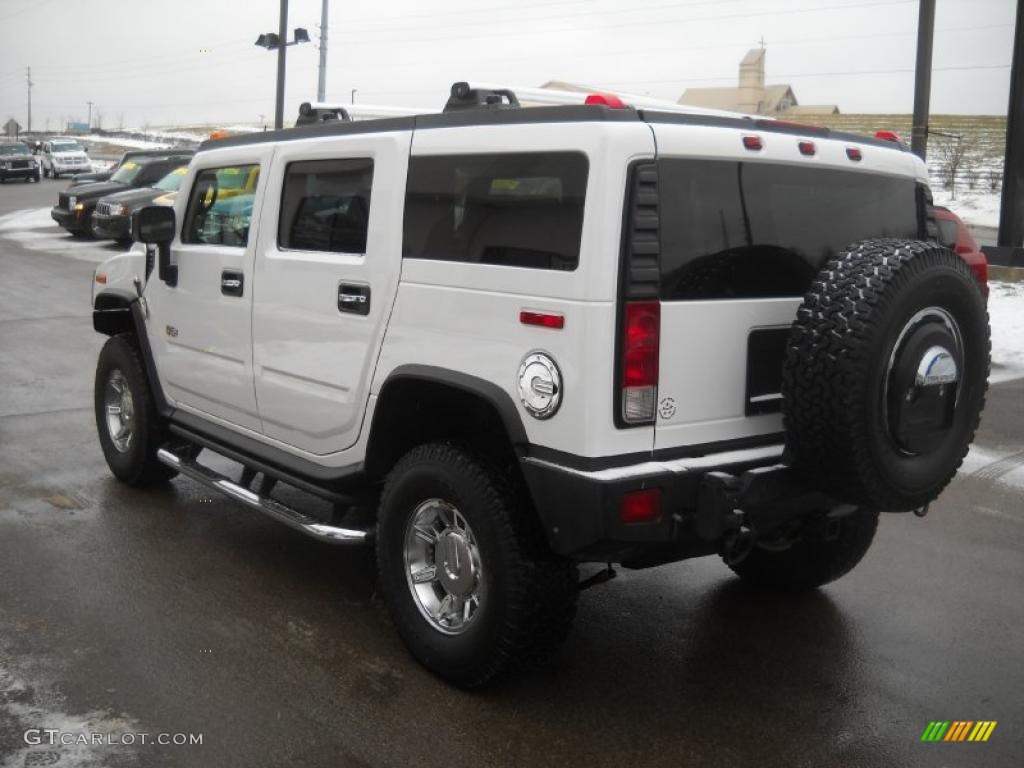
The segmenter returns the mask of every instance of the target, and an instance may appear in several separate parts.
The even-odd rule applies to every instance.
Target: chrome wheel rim
[[[109,436],[113,445],[118,452],[125,453],[130,449],[134,431],[135,411],[133,398],[127,380],[120,369],[112,369],[108,376],[104,391],[104,400],[105,418]]]
[[[422,616],[435,629],[447,635],[457,635],[467,630],[480,614],[486,595],[480,551],[475,537],[466,520],[453,505],[435,497],[419,504],[411,516],[405,532],[404,559],[407,582],[413,600]]]
[[[952,339],[952,351],[938,346],[926,351],[930,353],[936,350],[953,359],[963,361],[965,352],[963,336],[958,323],[945,308],[931,306],[917,312],[905,323],[891,351],[886,370],[882,394],[883,400],[882,414],[886,433],[891,435],[892,414],[890,413],[889,396],[890,386],[900,353],[902,352],[904,343],[912,333],[923,325],[929,323],[938,324],[946,330]],[[949,382],[954,388],[954,408],[959,405],[962,390],[958,367],[954,365],[954,378]],[[899,451],[906,455],[917,455],[899,446]],[[919,370],[924,361],[919,361]]]

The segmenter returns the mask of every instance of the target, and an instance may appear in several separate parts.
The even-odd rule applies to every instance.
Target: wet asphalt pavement
[[[91,403],[93,368],[102,340],[90,327],[89,286],[94,263],[69,257],[58,234],[49,250],[22,246],[0,235],[0,765],[117,766],[569,766],[1024,766],[1024,380],[993,386],[978,441],[963,471],[926,517],[884,516],[873,548],[852,575],[815,593],[787,598],[746,588],[714,557],[633,573],[582,593],[577,621],[557,666],[474,693],[459,692],[434,679],[406,655],[375,592],[372,554],[323,546],[180,478],[156,492],[137,492],[110,477],[97,443]],[[28,746],[22,734],[32,728],[68,731],[202,734],[202,746],[114,745]],[[997,720],[988,743],[920,743],[929,720]],[[60,183],[0,185],[0,214],[52,204]]]

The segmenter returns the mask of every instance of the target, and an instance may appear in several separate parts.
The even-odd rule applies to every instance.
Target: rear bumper
[[[726,538],[744,528],[756,527],[761,533],[816,510],[828,510],[839,506],[838,502],[804,487],[782,462],[783,445],[779,444],[667,461],[650,461],[610,469],[580,470],[529,455],[520,458],[521,469],[552,548],[558,553],[583,561],[618,562],[628,567],[641,567],[719,552]],[[661,517],[656,522],[626,524],[620,518],[621,499],[630,491],[657,489],[661,495]]]

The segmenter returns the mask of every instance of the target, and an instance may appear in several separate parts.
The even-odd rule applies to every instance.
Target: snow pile
[[[990,286],[989,309],[992,346],[992,371],[989,382],[995,383],[1024,377],[1024,283],[991,282]]]
[[[170,147],[170,144],[147,140],[90,134],[81,138],[91,143],[100,144],[109,144],[124,148],[137,149],[162,149]]]

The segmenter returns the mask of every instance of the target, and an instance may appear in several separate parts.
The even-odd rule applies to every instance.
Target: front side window
[[[414,157],[410,159],[404,220],[403,257],[570,271],[578,266],[588,168],[586,155],[576,152],[540,152],[530,153]]]
[[[244,247],[247,243],[259,171],[259,165],[244,165],[202,170],[198,173],[190,193],[182,237],[183,243],[220,245]]]
[[[286,173],[282,198],[278,237],[279,248],[285,249],[363,254],[366,248],[373,170],[373,161],[369,159],[338,159],[295,162],[288,165]]]

